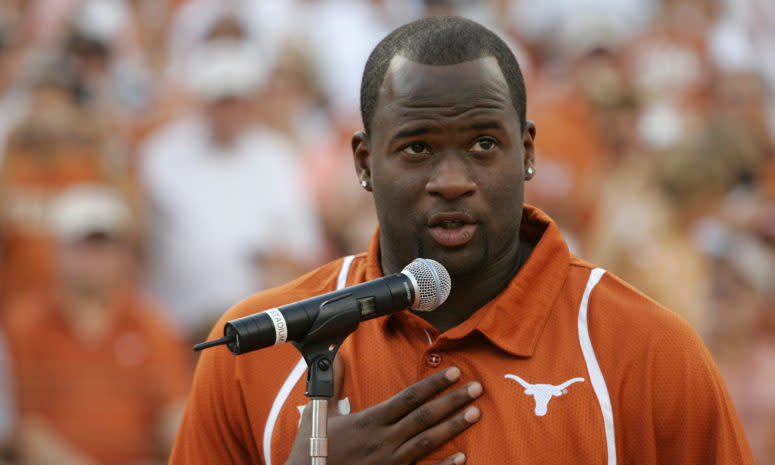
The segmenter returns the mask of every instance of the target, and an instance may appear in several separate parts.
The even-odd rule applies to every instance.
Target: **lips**
[[[477,227],[475,220],[470,215],[460,212],[435,213],[428,221],[428,225],[431,236],[438,244],[447,247],[458,247],[464,245],[472,239]]]

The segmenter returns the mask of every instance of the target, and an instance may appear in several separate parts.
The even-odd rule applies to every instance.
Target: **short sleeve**
[[[249,421],[246,416],[235,378],[234,369],[234,357],[222,346],[203,351],[198,363],[192,388],[181,424],[173,448],[169,465],[187,465],[225,463],[243,465],[262,463],[254,446],[249,452],[247,445],[251,443]]]
[[[653,405],[659,463],[706,464],[753,464],[753,457],[741,424],[722,377],[709,352],[697,334],[687,326],[686,334],[680,339],[665,337],[656,350],[653,375],[652,392],[656,401]]]

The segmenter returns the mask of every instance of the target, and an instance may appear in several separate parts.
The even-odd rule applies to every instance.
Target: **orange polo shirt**
[[[469,464],[603,463],[650,464],[754,464],[751,452],[721,377],[703,343],[687,323],[615,277],[571,255],[556,225],[541,211],[527,206],[520,234],[536,246],[529,258],[502,293],[458,326],[440,334],[422,319],[406,311],[364,322],[340,347],[346,366],[342,397],[347,397],[354,412],[383,401],[435,371],[453,365],[462,369],[461,383],[478,379],[485,392],[475,403],[483,411],[479,422],[419,463],[431,464],[457,451],[465,452]],[[309,401],[304,396],[306,367],[292,344],[286,344],[234,357],[224,346],[206,350],[199,362],[191,398],[172,454],[171,464],[241,463],[282,464],[287,459],[298,428],[299,407]],[[220,337],[225,321],[334,290],[341,276],[350,285],[382,277],[376,234],[367,253],[355,257],[350,264],[340,259],[282,287],[253,295],[226,313],[211,335]]]
[[[16,384],[18,417],[33,415],[41,417],[69,444],[96,463],[121,465],[156,460],[165,454],[158,442],[163,410],[184,400],[189,388],[192,358],[181,337],[157,315],[157,310],[136,294],[129,294],[117,304],[115,320],[102,339],[91,344],[84,343],[73,334],[53,298],[32,297],[16,300],[10,309],[5,327],[14,380]]]

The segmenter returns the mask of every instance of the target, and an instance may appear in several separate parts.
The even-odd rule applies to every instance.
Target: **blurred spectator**
[[[16,431],[18,455],[21,464],[113,464],[164,463],[172,441],[190,380],[191,359],[177,333],[161,319],[156,309],[134,290],[131,276],[133,256],[133,224],[129,206],[113,188],[97,184],[83,184],[66,190],[52,202],[50,217],[57,242],[57,286],[52,292],[29,294],[13,302],[7,317],[7,335],[13,363],[18,421]]]
[[[772,280],[775,275],[775,249],[748,231],[715,219],[705,219],[695,227],[694,238],[712,260],[711,276],[712,288],[708,317],[712,330],[707,339],[710,347],[728,384],[755,456],[764,459],[758,463],[769,463],[767,459],[775,456],[775,396],[771,387],[775,381],[775,287]],[[728,199],[735,203],[749,201],[745,209],[755,206],[756,202],[749,193],[737,192]]]
[[[585,52],[570,63],[567,68],[542,77],[528,105],[528,118],[534,121],[538,129],[536,150],[539,166],[535,169],[538,182],[526,184],[526,200],[547,210],[556,218],[571,244],[582,242],[581,234],[592,213],[599,194],[599,186],[605,175],[606,162],[611,153],[605,135],[611,130],[603,126],[604,122],[596,118],[596,100],[595,89],[588,84],[605,82],[608,92],[614,92],[617,81],[615,57],[603,49],[595,49]],[[573,196],[574,202],[566,201],[569,196]]]
[[[754,161],[758,164],[768,159],[775,159],[775,140],[773,136],[770,109],[773,93],[763,74],[754,68],[748,67],[743,69],[727,70],[719,70],[716,75],[713,84],[714,111],[712,123],[719,124],[731,124],[742,136],[750,139],[749,143],[754,145],[756,152]]]
[[[303,42],[289,41],[281,50],[280,54],[257,98],[257,112],[261,122],[293,139],[303,157],[310,152],[319,150],[319,146],[332,137],[333,128],[329,118],[325,95],[319,86],[315,66]]]
[[[5,464],[11,455],[13,427],[14,427],[15,408],[12,397],[11,388],[11,379],[10,372],[7,360],[8,357],[2,329],[4,328],[0,327],[0,464]]]
[[[174,311],[175,320],[183,325],[192,337],[201,337],[224,310],[240,299],[262,288],[285,282],[320,260],[320,233],[316,213],[305,183],[304,171],[292,142],[282,134],[257,124],[253,110],[255,92],[263,83],[269,70],[260,68],[238,20],[225,15],[212,28],[198,49],[193,50],[189,81],[192,91],[202,102],[199,108],[167,125],[151,136],[142,149],[140,173],[147,194],[151,212],[149,238],[147,283],[152,292]]]
[[[51,198],[67,186],[82,182],[101,181],[123,186],[131,183],[115,139],[98,115],[74,107],[66,92],[55,86],[45,86],[38,89],[32,100],[30,115],[13,129],[8,139],[4,156],[0,165],[0,296],[0,303],[14,293],[35,289],[44,289],[51,285],[53,274],[53,251],[46,215]]]
[[[299,3],[305,7],[297,9],[298,17],[292,27],[303,30],[311,49],[319,75],[321,87],[328,97],[328,104],[334,118],[349,121],[358,121],[358,105],[361,73],[370,52],[380,39],[401,23],[401,16],[420,13],[411,1],[401,0],[313,0]]]
[[[14,86],[19,72],[20,64],[24,57],[24,45],[20,38],[19,24],[21,20],[21,8],[18,1],[8,1],[0,3],[0,148],[4,145],[8,133],[18,120],[19,106],[23,104],[20,97],[19,92],[15,92]],[[0,150],[0,162],[2,162],[2,150]]]

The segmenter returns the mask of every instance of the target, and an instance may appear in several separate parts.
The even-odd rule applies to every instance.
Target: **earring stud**
[[[361,186],[365,189],[368,188],[369,182],[365,180],[361,180],[360,182]]]
[[[533,167],[529,167],[528,166],[527,171],[528,176],[533,176],[534,172],[535,172]]]

